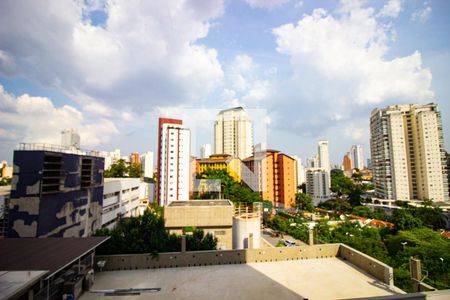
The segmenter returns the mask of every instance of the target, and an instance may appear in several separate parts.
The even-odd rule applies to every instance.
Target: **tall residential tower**
[[[352,169],[354,169],[356,168],[360,170],[363,170],[364,166],[363,153],[363,149],[361,145],[353,145],[351,148],[350,153],[352,161]]]
[[[158,159],[157,164],[158,168],[157,193],[159,204],[161,206],[168,206],[172,201],[183,200],[189,200],[190,164],[190,130],[183,127],[182,120],[160,118],[158,132]]]
[[[253,134],[252,125],[246,113],[242,107],[238,107],[220,111],[214,125],[214,154],[228,154],[241,159],[244,159],[253,155]]]
[[[448,201],[449,199],[442,126],[440,112],[436,104],[431,103],[423,105],[416,104],[388,106],[387,108],[373,110],[371,116],[371,153],[375,190],[377,196],[384,199],[401,200],[418,200],[431,199],[436,202]]]

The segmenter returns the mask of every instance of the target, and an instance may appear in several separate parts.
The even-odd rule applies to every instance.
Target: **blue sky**
[[[215,113],[222,109],[239,105],[259,114],[255,118],[255,126],[267,126],[265,135],[256,135],[255,142],[266,142],[268,146],[303,159],[316,153],[316,141],[324,137],[330,140],[331,163],[341,163],[342,157],[354,143],[364,145],[365,157],[369,156],[369,119],[372,109],[398,103],[438,103],[441,109],[447,151],[450,147],[450,88],[447,81],[450,76],[450,1],[291,1],[287,0],[181,1],[91,1],[0,1],[0,159],[11,161],[14,147],[21,142],[59,143],[60,130],[74,127],[80,132],[82,148],[104,150],[121,149],[123,154],[156,150],[156,121],[159,116],[183,118],[190,125],[194,120],[199,124],[192,150],[195,155],[202,143],[213,143],[213,121]]]

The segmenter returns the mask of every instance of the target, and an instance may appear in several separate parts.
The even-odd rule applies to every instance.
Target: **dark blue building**
[[[54,151],[38,150],[16,150],[14,153],[13,168],[14,166],[9,209],[8,237],[83,237],[88,236],[97,229],[101,228],[101,220],[103,196],[103,180],[104,158],[100,157]]]

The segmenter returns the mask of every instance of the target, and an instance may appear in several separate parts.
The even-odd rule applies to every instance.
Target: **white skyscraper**
[[[305,168],[302,164],[301,158],[300,158],[296,156],[290,156],[295,159],[294,164],[295,169],[294,171],[296,178],[296,186],[303,185],[301,184],[305,183]]]
[[[251,122],[246,113],[242,107],[238,107],[220,111],[214,125],[214,154],[227,154],[244,159],[253,155],[253,131]]]
[[[448,186],[441,118],[440,112],[436,104],[431,103],[423,105],[414,104],[390,106],[386,108],[373,110],[371,116],[371,154],[373,174],[376,196],[384,199],[401,200],[418,200],[431,199],[437,202],[448,201]]]
[[[174,201],[181,200],[189,200],[190,170],[190,130],[183,127],[181,120],[159,118],[158,143],[158,182],[157,193],[160,206],[166,206]]]
[[[330,182],[330,177],[329,172],[323,169],[319,168],[306,168],[306,193],[313,198],[315,206],[316,205],[329,199],[330,197],[330,188],[329,190]]]
[[[211,144],[205,144],[201,146],[200,151],[200,158],[205,159],[205,158],[209,158],[211,154]]]
[[[73,129],[66,129],[61,132],[61,146],[65,148],[80,149],[80,137],[78,133]]]
[[[364,166],[363,149],[361,145],[353,145],[351,148],[350,153],[352,165],[352,169],[354,169],[356,168],[360,170],[363,170]]]
[[[319,162],[317,154],[316,156],[311,157],[307,158],[307,163],[306,167],[309,168],[318,168],[319,166]]]
[[[331,168],[329,156],[329,145],[328,140],[319,140],[318,143],[318,167],[330,172]]]
[[[142,172],[143,177],[152,178],[153,176],[153,156],[154,158],[153,152],[149,151],[142,154],[141,153],[140,160]]]

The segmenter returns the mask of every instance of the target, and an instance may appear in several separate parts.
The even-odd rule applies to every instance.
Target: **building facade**
[[[386,108],[373,110],[371,116],[371,154],[375,194],[382,199],[401,200],[418,200],[431,199],[436,202],[449,201],[447,175],[441,118],[441,114],[436,104],[431,103],[423,105],[415,104],[390,106]]]
[[[205,144],[201,146],[200,151],[200,158],[205,159],[209,158],[212,153],[211,146],[211,144]]]
[[[329,172],[320,168],[307,168],[306,171],[306,193],[313,198],[315,206],[316,205],[329,199],[330,197],[330,188],[329,190],[330,182],[330,177]]]
[[[9,207],[8,237],[85,237],[101,227],[103,195],[103,181],[104,159],[100,157],[70,153],[50,151],[37,147],[26,147],[33,150],[15,150],[14,155],[14,168]]]
[[[209,155],[211,157],[204,159],[196,159],[196,173],[201,173],[209,169],[214,170],[226,170],[229,175],[237,182],[241,182],[241,160],[238,158],[230,156],[232,155],[220,154]]]
[[[346,153],[343,158],[343,170],[345,175],[349,177],[350,177],[352,173],[353,165],[351,155],[350,153]]]
[[[305,183],[305,167],[303,166],[301,158],[300,158],[296,156],[292,156],[292,159],[293,157],[295,161],[294,163],[295,171],[294,171],[296,178],[296,185],[297,187]]]
[[[140,160],[139,153],[135,152],[133,152],[130,156],[130,164],[133,165],[138,165],[140,164]]]
[[[274,207],[281,207],[288,208],[295,204],[295,194],[297,191],[295,169],[295,161],[292,157],[275,150],[268,150],[264,152],[259,152],[243,161],[247,171],[242,173],[244,182],[254,190],[259,192],[263,200],[267,200],[272,201]]]
[[[330,172],[331,168],[331,166],[329,156],[329,144],[328,140],[319,140],[318,143],[318,167]]]
[[[153,152],[149,151],[144,153],[143,153],[140,158],[141,167],[142,175],[145,178],[153,178],[153,163],[154,157]]]
[[[78,133],[73,129],[66,129],[61,132],[61,146],[65,148],[80,149],[80,137]]]
[[[102,228],[107,228],[111,229],[115,227],[118,221],[122,218],[137,216],[140,214],[139,205],[140,207],[140,178],[105,178],[104,181],[103,200],[102,211]]]
[[[364,168],[364,166],[363,149],[361,145],[353,145],[351,148],[350,153],[352,160],[352,169],[356,169],[363,170]]]
[[[158,152],[157,173],[158,171],[157,190],[158,200],[160,206],[166,206],[175,201],[189,199],[190,183],[190,130],[183,127],[182,120],[160,118],[158,132]]]
[[[242,107],[238,107],[220,111],[214,125],[214,154],[228,154],[232,156],[240,158],[241,160],[251,156],[253,153],[253,133],[252,124],[246,113]]]

